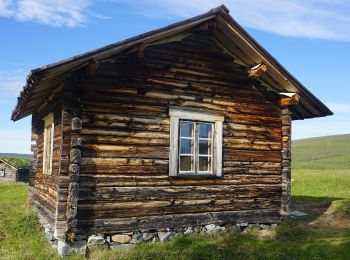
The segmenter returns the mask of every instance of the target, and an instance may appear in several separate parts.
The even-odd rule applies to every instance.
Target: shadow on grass
[[[292,196],[291,206],[291,210],[298,210],[307,213],[308,215],[305,219],[305,220],[312,221],[318,218],[324,214],[330,206],[331,205],[333,201],[339,200],[343,200],[343,198],[329,197],[323,197],[301,196]]]

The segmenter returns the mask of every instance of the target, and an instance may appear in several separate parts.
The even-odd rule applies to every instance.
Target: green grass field
[[[236,233],[230,232],[211,234],[197,234],[186,237],[178,237],[168,243],[143,243],[129,250],[120,251],[98,250],[90,252],[89,259],[333,259],[350,259],[350,166],[348,160],[350,135],[301,140],[293,142],[292,208],[307,212],[310,216],[301,220],[284,220],[274,231],[253,231],[245,233]],[[59,259],[44,238],[43,232],[37,223],[35,216],[27,205],[27,199],[28,187],[20,184],[0,184],[0,259]],[[84,259],[84,256],[74,255],[71,259]]]

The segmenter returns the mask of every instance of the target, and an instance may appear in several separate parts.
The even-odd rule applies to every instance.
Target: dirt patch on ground
[[[316,225],[322,223],[333,227],[346,228],[350,227],[350,200],[337,200],[332,202],[328,209],[318,218],[310,223],[311,225],[316,224]]]

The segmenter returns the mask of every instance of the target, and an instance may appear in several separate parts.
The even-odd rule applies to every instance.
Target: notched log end
[[[282,108],[297,104],[299,103],[300,99],[300,95],[297,93],[280,93],[281,97],[282,96],[279,100],[278,105]]]
[[[74,148],[79,147],[81,146],[83,141],[82,142],[82,138],[78,137],[72,137],[71,142],[71,146]]]
[[[249,77],[252,78],[259,78],[262,74],[266,72],[268,68],[267,67],[264,63],[259,63],[261,64],[258,64],[252,67],[249,71]]]
[[[77,131],[82,129],[82,120],[80,118],[76,117],[75,116],[72,120],[72,122],[71,126],[73,131]]]
[[[85,69],[86,73],[86,74],[88,77],[92,77],[96,75],[99,64],[97,60],[93,59],[89,60],[87,65]]]

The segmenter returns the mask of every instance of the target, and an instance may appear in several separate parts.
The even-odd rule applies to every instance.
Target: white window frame
[[[200,109],[177,107],[169,107],[170,123],[170,143],[169,166],[169,176],[211,176],[222,177],[222,151],[223,133],[223,129],[224,113],[204,109]],[[194,173],[193,172],[189,173],[179,171],[179,134],[180,120],[189,121],[208,123],[213,123],[214,128],[213,131],[213,142],[212,165],[212,172]]]
[[[44,132],[44,142],[43,161],[43,174],[46,175],[52,175],[52,171],[53,151],[54,131],[54,117],[53,113],[51,113],[46,116],[43,119],[45,123]],[[48,154],[47,143],[50,142],[50,151]],[[51,131],[50,140],[46,140],[48,139],[48,131]],[[50,160],[48,169],[47,167],[47,160]],[[49,125],[50,126],[51,126],[50,130],[48,130]]]
[[[0,177],[5,177],[5,169],[0,169]]]

